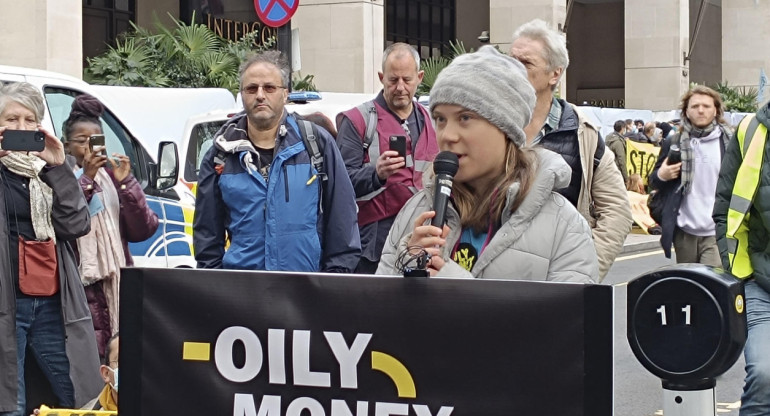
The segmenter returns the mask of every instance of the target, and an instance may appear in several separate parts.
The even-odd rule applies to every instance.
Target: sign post
[[[260,20],[266,25],[270,27],[277,28],[277,47],[288,61],[290,68],[290,72],[293,73],[292,62],[292,37],[290,20],[295,13],[299,5],[299,0],[254,0],[254,4],[256,12]],[[290,77],[290,84],[286,86],[291,92],[291,74]]]

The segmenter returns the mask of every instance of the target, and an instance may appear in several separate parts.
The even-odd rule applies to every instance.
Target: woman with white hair
[[[553,191],[568,185],[571,170],[562,157],[548,150],[527,148],[523,128],[529,123],[536,97],[524,68],[518,61],[502,54],[489,45],[476,52],[459,56],[440,74],[431,91],[430,109],[434,120],[440,149],[457,155],[459,162],[443,229],[428,224],[435,215],[433,177],[425,178],[425,189],[411,198],[399,213],[390,231],[377,274],[402,274],[403,259],[421,251],[430,255],[427,267],[432,276],[583,282],[591,283],[598,276],[598,264],[588,224],[565,198]]]
[[[27,83],[16,83],[0,87],[0,147],[3,147],[3,136],[10,130],[41,131],[45,136],[45,148],[39,152],[28,152],[0,150],[0,196],[3,202],[0,206],[0,247],[0,415],[27,415],[26,402],[25,358],[28,350],[47,379],[58,401],[57,407],[73,408],[84,403],[96,394],[101,387],[98,372],[99,365],[91,319],[70,242],[87,233],[90,226],[89,212],[78,183],[69,167],[65,163],[63,144],[54,136],[40,127],[44,112],[43,97],[37,88]]]

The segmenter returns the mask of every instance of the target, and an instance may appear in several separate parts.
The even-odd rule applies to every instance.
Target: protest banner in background
[[[603,415],[612,414],[613,310],[611,286],[500,280],[449,279],[234,271],[124,268],[121,281],[120,412],[121,416],[173,414],[255,416],[367,416],[412,415],[416,416]]]
[[[644,184],[648,186],[648,178],[654,167],[661,148],[649,143],[641,143],[626,139],[627,157],[627,168],[629,176],[636,173],[641,176]]]

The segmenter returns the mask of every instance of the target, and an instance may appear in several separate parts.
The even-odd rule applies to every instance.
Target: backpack
[[[323,185],[329,179],[324,169],[324,157],[315,135],[312,122],[302,119],[298,119],[299,131],[306,149],[310,157],[311,162],[318,173]]]
[[[355,107],[355,108],[361,114],[365,124],[365,130],[363,138],[363,150],[365,161],[368,154],[368,150],[372,142],[380,139],[377,130],[377,111],[373,101],[367,101]],[[337,128],[339,129],[343,117],[343,113],[339,113],[336,119]]]

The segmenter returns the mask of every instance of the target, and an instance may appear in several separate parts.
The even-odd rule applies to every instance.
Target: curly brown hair
[[[704,85],[696,85],[689,90],[682,96],[679,108],[680,110],[680,118],[689,120],[686,114],[690,99],[696,94],[708,96],[713,99],[716,110],[716,119],[718,123],[725,124],[726,122],[724,118],[724,105],[722,101],[721,96],[718,92]]]

